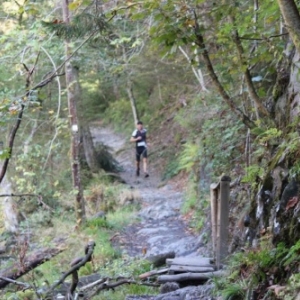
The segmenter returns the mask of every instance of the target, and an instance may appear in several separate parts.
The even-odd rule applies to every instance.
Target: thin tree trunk
[[[245,61],[244,56],[244,51],[237,30],[235,30],[233,34],[233,38],[237,48],[240,62],[242,67],[246,69],[244,74],[247,87],[250,98],[252,99],[255,104],[257,108],[263,115],[268,116],[269,114],[266,108],[262,103],[262,102],[257,93],[253,84],[252,79],[249,68],[248,67]]]
[[[205,85],[205,84],[202,72],[200,68],[198,66],[197,70],[191,63],[191,67],[194,74],[201,87],[202,90],[206,92],[208,91]],[[179,49],[184,56],[190,64],[191,60],[190,58],[184,49],[180,46],[179,45]],[[196,54],[195,57],[197,63],[199,64],[199,58],[197,53],[194,54]]]
[[[129,60],[126,53],[125,47],[124,45],[122,49],[123,53],[123,59],[125,63],[126,67],[126,71],[125,69],[127,79],[126,80],[126,90],[128,97],[129,98],[132,110],[134,122],[134,125],[136,125],[138,121],[138,115],[135,97],[134,98],[132,83],[131,77],[130,70],[128,70],[129,64]]]
[[[77,80],[78,76],[78,70],[72,65],[72,61],[71,59],[66,62],[65,67],[65,72],[67,91],[68,104],[69,114],[69,118],[71,130],[71,162],[72,174],[73,186],[75,197],[75,207],[77,222],[80,223],[84,222],[86,218],[85,213],[85,205],[83,196],[83,192],[81,182],[80,170],[79,151],[79,134],[78,129],[79,127],[77,113],[77,103],[80,97],[80,88],[79,84]],[[70,1],[66,0],[63,0],[62,8],[63,10],[63,20],[67,25],[70,21],[69,5]],[[65,54],[67,58],[71,55],[71,47],[67,38],[65,41]]]
[[[5,197],[3,202],[2,204],[4,217],[4,221],[5,229],[9,232],[10,232],[14,233],[18,231],[18,224],[19,226],[18,218],[18,214],[17,205],[13,199],[13,197],[9,196]],[[6,174],[3,178],[3,180],[0,187],[0,192],[3,194],[8,194],[6,195],[12,194],[12,189],[11,184],[8,179]]]
[[[129,75],[127,77],[127,89],[126,87],[127,94],[129,98],[132,110],[134,120],[134,124],[136,125],[138,121],[138,115],[137,111],[136,102],[133,92],[132,86],[132,82]]]
[[[289,32],[295,46],[298,52],[300,53],[300,16],[299,11],[296,4],[294,0],[277,0],[280,8],[281,13],[282,13],[287,30]]]

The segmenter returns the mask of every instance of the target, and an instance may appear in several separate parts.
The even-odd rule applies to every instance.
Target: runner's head
[[[137,124],[137,129],[139,130],[143,129],[143,125],[142,121],[138,121]]]

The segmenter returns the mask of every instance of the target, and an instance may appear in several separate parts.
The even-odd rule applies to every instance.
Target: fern
[[[179,158],[179,169],[182,170],[191,171],[195,165],[196,164],[199,162],[199,147],[197,144],[191,143],[186,143],[184,146],[184,148]]]
[[[283,259],[282,262],[284,266],[287,266],[291,264],[297,262],[295,261],[299,261],[300,245],[300,239],[296,244],[291,247],[287,254]]]
[[[232,284],[228,286],[222,291],[222,296],[224,300],[240,300],[244,299],[245,295],[245,290],[238,284]]]

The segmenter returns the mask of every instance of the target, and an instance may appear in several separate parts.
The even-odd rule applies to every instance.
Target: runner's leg
[[[146,147],[143,151],[142,155],[143,159],[143,168],[145,176],[145,177],[149,177],[149,175],[147,169],[147,149]]]
[[[136,149],[136,176],[139,176],[140,174],[140,158],[141,154],[139,152],[137,147]]]

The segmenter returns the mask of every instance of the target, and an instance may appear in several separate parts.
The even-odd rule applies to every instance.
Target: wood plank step
[[[164,275],[158,276],[158,283],[173,282],[179,282],[196,280],[197,281],[202,281],[207,280],[214,277],[219,277],[225,275],[225,272],[223,271],[214,271],[216,272],[200,273],[186,273],[171,275]]]
[[[186,272],[199,273],[211,272],[215,271],[215,268],[211,267],[187,266],[175,265],[171,265],[169,269],[169,274],[180,273]]]
[[[166,259],[166,263],[168,266],[175,265],[190,266],[207,267],[211,267],[213,266],[211,258],[199,257],[176,257],[173,259]]]

